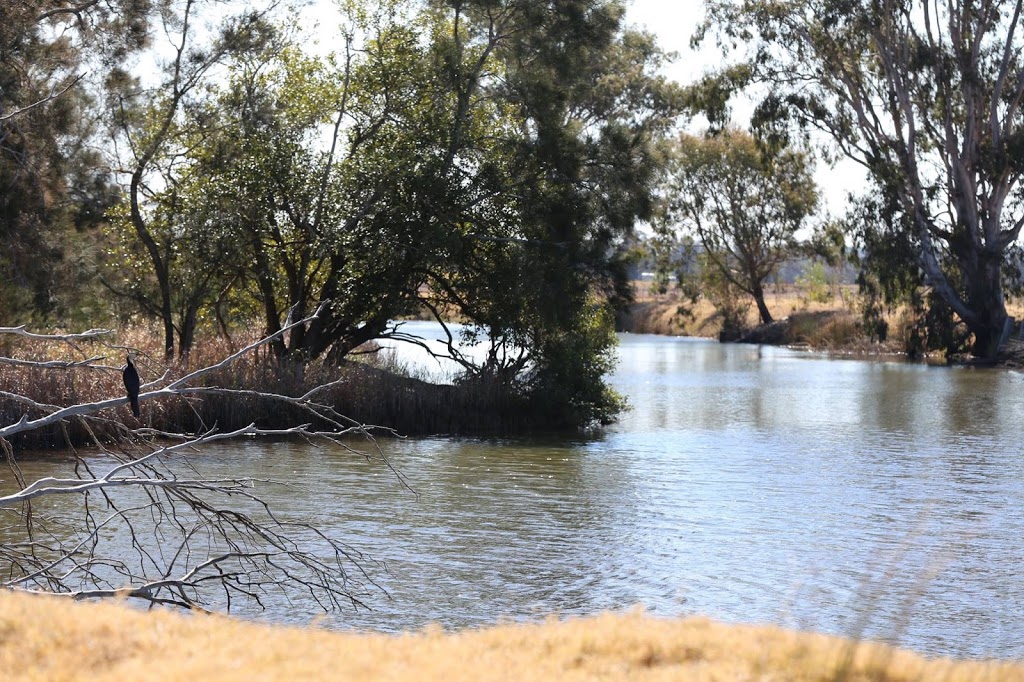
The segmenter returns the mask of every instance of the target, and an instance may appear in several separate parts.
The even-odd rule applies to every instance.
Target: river
[[[619,423],[587,438],[526,440],[409,439],[382,443],[392,463],[405,475],[414,495],[384,466],[341,452],[297,443],[239,442],[211,447],[190,461],[207,476],[239,475],[288,481],[293,487],[262,486],[259,493],[287,516],[312,522],[386,564],[389,570],[369,569],[384,591],[368,594],[370,610],[345,611],[327,619],[330,626],[391,632],[438,624],[451,629],[559,615],[579,615],[641,606],[656,616],[704,615],[727,622],[763,623],[886,641],[933,655],[1024,659],[1024,375],[1014,372],[833,358],[793,350],[641,335],[623,335],[614,385],[633,405]],[[265,620],[306,623],[316,616],[310,605],[269,603]]]

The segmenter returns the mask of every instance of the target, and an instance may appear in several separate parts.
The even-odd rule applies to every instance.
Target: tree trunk
[[[140,164],[132,176],[130,186],[130,215],[132,224],[140,240],[145,247],[151,259],[160,290],[161,302],[160,306],[161,316],[164,328],[164,361],[171,362],[174,352],[175,332],[174,328],[168,262],[161,255],[159,246],[149,230],[140,208],[139,197],[144,165]]]
[[[770,324],[775,321],[769,310],[765,301],[764,292],[763,288],[760,283],[754,285],[751,293],[755,300],[759,313],[761,324]]]
[[[183,358],[189,354],[194,343],[195,337],[195,333],[198,321],[198,306],[189,304],[181,320],[181,328],[179,336],[178,354],[179,358]]]
[[[979,259],[979,266],[972,268],[964,268],[967,297],[966,303],[974,315],[972,319],[964,320],[974,337],[972,352],[975,356],[988,360],[994,360],[997,355],[1007,316],[1002,285],[1002,253],[997,257],[984,253]]]

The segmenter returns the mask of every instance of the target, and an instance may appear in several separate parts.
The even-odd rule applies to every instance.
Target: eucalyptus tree
[[[0,319],[67,313],[79,292],[72,284],[81,277],[74,266],[71,241],[100,222],[105,209],[117,201],[117,190],[95,151],[93,96],[112,66],[145,44],[149,2],[134,0],[76,3],[53,0],[15,0],[4,3],[0,28],[0,244]]]
[[[1003,276],[1008,251],[1024,225],[1020,190],[1022,137],[1021,101],[1024,96],[1020,0],[952,0],[942,3],[913,0],[757,0],[708,0],[708,20],[696,39],[716,30],[723,45],[746,45],[742,68],[731,71],[768,86],[754,118],[765,129],[787,119],[827,134],[841,153],[866,168],[874,182],[886,229],[902,236],[917,259],[902,266],[921,270],[925,282],[956,314],[974,335],[973,352],[979,356],[994,357],[1007,318]]]
[[[670,166],[669,199],[674,221],[700,238],[707,263],[731,284],[754,299],[763,325],[774,321],[765,301],[764,282],[786,260],[794,255],[797,246],[796,233],[816,210],[818,199],[817,187],[812,175],[812,164],[807,153],[787,148],[773,150],[759,144],[749,133],[733,128],[703,137],[685,134],[679,138]]]

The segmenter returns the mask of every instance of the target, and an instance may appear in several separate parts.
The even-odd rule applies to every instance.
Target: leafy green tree
[[[748,80],[769,86],[754,117],[761,128],[785,136],[785,121],[827,134],[841,154],[861,164],[872,176],[886,231],[897,232],[914,257],[900,266],[905,270],[921,269],[925,284],[965,323],[974,337],[973,353],[986,357],[995,356],[1006,318],[1003,271],[1009,249],[1024,226],[1021,209],[1022,131],[1020,108],[1024,97],[1024,64],[1022,60],[1021,1],[967,0],[933,3],[916,0],[778,0],[770,2],[747,0],[711,0],[702,36],[715,29],[725,45],[739,41],[748,48],[743,58]]]
[[[271,333],[287,315],[319,309],[319,315],[278,344],[277,353],[303,361],[326,354],[337,361],[365,341],[394,333],[393,319],[425,305],[441,319],[452,313],[469,322],[466,339],[489,340],[491,351],[482,363],[459,355],[471,380],[494,381],[510,390],[531,393],[568,379],[572,420],[607,419],[616,406],[602,380],[614,339],[609,316],[595,309],[626,290],[621,251],[636,219],[647,215],[660,160],[655,146],[678,112],[676,89],[653,74],[661,57],[651,37],[621,31],[621,5],[594,1],[541,3],[437,2],[417,14],[408,3],[381,4],[375,13],[351,2],[338,53],[330,60],[309,58],[293,47],[256,54],[235,62],[230,79],[208,104],[227,124],[187,156],[196,204],[210,207],[234,242],[235,272],[258,303]]]
[[[447,265],[427,273],[430,290],[476,324],[476,332],[487,337],[494,352],[476,372],[509,380],[525,369],[530,380],[524,389],[536,394],[540,386],[571,386],[578,413],[607,414],[608,392],[600,378],[612,343],[610,316],[594,312],[595,301],[610,301],[625,296],[625,241],[637,220],[651,217],[653,189],[661,167],[657,144],[679,113],[678,92],[653,73],[663,57],[650,36],[622,30],[623,7],[617,2],[554,1],[525,4],[477,2],[436,3],[452,29],[439,44],[455,67],[448,69],[459,101],[481,113],[493,102],[502,105],[480,126],[463,125],[457,129],[463,144],[458,169],[475,168],[470,193],[455,205],[457,220],[448,222],[458,240]]]
[[[381,3],[377,12],[367,12],[357,3],[349,3],[339,54],[329,59],[307,57],[290,41],[266,45],[267,49],[235,56],[227,78],[202,105],[189,109],[199,130],[203,119],[218,118],[222,123],[199,145],[192,145],[184,161],[189,213],[203,216],[195,231],[230,242],[227,260],[218,264],[253,301],[270,334],[279,330],[286,320],[319,310],[318,317],[275,342],[276,354],[302,362],[330,352],[335,361],[363,343],[386,334],[394,319],[414,310],[420,280],[412,264],[435,253],[430,243],[438,227],[424,218],[419,196],[430,193],[444,200],[446,188],[431,188],[431,141],[440,138],[423,99],[430,64],[418,35],[392,12],[394,4]]]
[[[749,134],[733,128],[727,128],[719,133],[701,137],[685,134],[680,138],[669,173],[673,214],[685,229],[692,229],[700,239],[709,266],[715,268],[730,285],[751,296],[757,306],[761,322],[765,324],[774,321],[764,297],[764,282],[782,263],[796,252],[795,234],[816,209],[818,200],[817,188],[811,174],[811,163],[806,153],[789,149],[768,151]]]
[[[125,107],[121,134],[133,151],[132,202],[122,224],[140,237],[136,258],[149,259],[151,276],[135,282],[167,329],[177,325],[181,349],[187,348],[188,307],[173,308],[174,301],[212,301],[214,291],[241,293],[263,317],[269,334],[317,309],[318,314],[276,342],[276,354],[302,362],[323,356],[337,362],[365,341],[396,333],[393,320],[425,306],[443,320],[453,314],[470,323],[465,338],[489,341],[491,351],[482,362],[456,354],[471,381],[487,381],[527,396],[543,391],[572,423],[606,419],[620,406],[602,381],[615,341],[604,305],[625,293],[623,251],[634,222],[650,212],[651,191],[661,163],[656,146],[678,112],[676,89],[654,74],[662,57],[651,37],[623,31],[621,4],[588,0],[506,4],[480,1],[416,3],[394,0],[371,7],[346,1],[337,52],[326,58],[307,56],[278,32],[259,42],[236,24],[233,43],[223,37],[193,58],[182,48],[172,62],[171,78],[148,107]],[[203,80],[216,63],[226,66],[222,80]]]
[[[82,296],[90,271],[86,259],[76,259],[76,252],[87,244],[84,236],[102,221],[104,211],[118,200],[116,188],[95,150],[94,97],[98,83],[115,63],[144,45],[149,3],[132,0],[74,3],[46,0],[5,2],[0,29],[0,244],[0,320],[23,321],[27,315],[67,317]]]

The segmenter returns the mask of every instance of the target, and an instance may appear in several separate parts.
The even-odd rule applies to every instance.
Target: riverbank
[[[802,288],[791,286],[772,289],[766,296],[766,302],[776,322],[770,325],[759,325],[756,310],[752,305],[747,310],[744,334],[737,340],[741,342],[791,346],[845,353],[873,355],[895,355],[904,353],[905,322],[898,312],[890,317],[890,336],[883,344],[865,336],[848,301],[852,300],[856,290],[847,285],[826,300],[812,300]],[[616,316],[617,332],[719,338],[723,328],[723,316],[710,301],[702,297],[695,303],[687,302],[675,291],[660,295],[652,293],[644,282],[634,283],[636,299]]]
[[[215,423],[220,431],[231,431],[256,423],[263,429],[284,429],[308,422],[313,429],[334,430],[335,423],[297,403],[274,396],[310,396],[316,404],[331,406],[345,425],[364,424],[375,434],[499,436],[564,429],[558,415],[493,381],[462,382],[457,386],[417,378],[417,368],[404,366],[383,353],[362,355],[359,360],[333,365],[320,361],[304,364],[281,362],[268,353],[257,350],[203,376],[196,385],[226,390],[217,393],[143,398],[140,420],[132,417],[126,404],[98,415],[103,418],[89,422],[73,418],[12,436],[8,440],[17,451],[44,451],[119,441],[133,428],[146,427],[167,433],[195,433],[208,430]],[[60,407],[104,401],[125,395],[120,371],[125,347],[133,349],[145,393],[199,369],[216,363],[257,338],[237,339],[233,345],[219,337],[204,338],[189,356],[164,365],[152,330],[133,329],[119,334],[117,340],[103,340],[77,350],[83,357],[69,357],[69,349],[59,344],[9,343],[8,355],[42,364],[4,365],[0,380],[0,425],[14,424],[24,416],[36,420]],[[91,357],[84,365],[52,367],[41,363],[79,361]]]
[[[776,321],[768,325],[760,325],[755,308],[751,304],[747,309],[744,334],[732,341],[801,348],[849,355],[905,355],[912,320],[905,311],[897,310],[886,316],[889,332],[886,342],[875,341],[864,333],[858,317],[854,312],[857,293],[855,285],[843,285],[823,299],[813,300],[802,287],[791,285],[771,288],[765,302]],[[633,282],[635,300],[616,314],[616,332],[711,338],[719,338],[723,328],[723,315],[703,296],[695,304],[685,300],[675,291],[655,295],[647,282]],[[1002,350],[997,365],[1013,369],[1024,369],[1024,340],[1011,338]],[[1024,300],[1007,301],[1007,312],[1018,320],[1024,319]],[[938,354],[928,361],[944,361],[944,355]]]
[[[194,680],[444,680],[694,680],[881,681],[942,680],[948,682],[1024,682],[1024,665],[996,662],[957,662],[945,659],[927,659],[911,652],[815,634],[802,634],[773,627],[729,626],[702,619],[668,620],[632,613],[523,625],[505,625],[453,633],[434,630],[398,635],[336,633],[322,630],[267,626],[224,617],[191,615],[164,611],[143,612],[113,603],[75,603],[59,598],[0,592],[0,665],[10,682],[137,680],[161,681]]]

